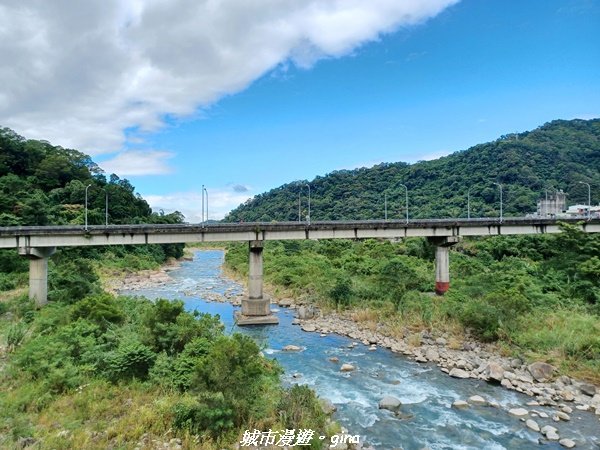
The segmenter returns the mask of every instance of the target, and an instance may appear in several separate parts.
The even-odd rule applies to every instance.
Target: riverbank
[[[271,298],[271,304],[296,310],[297,322],[303,331],[324,334],[333,333],[348,337],[367,346],[372,350],[383,347],[419,362],[435,364],[441,371],[455,378],[484,380],[527,395],[534,399],[531,406],[549,406],[563,408],[569,404],[578,410],[595,412],[600,421],[600,386],[563,375],[559,376],[557,368],[542,361],[527,362],[520,358],[507,357],[502,354],[502,348],[494,344],[480,342],[467,334],[462,339],[456,334],[425,330],[411,330],[405,327],[398,334],[398,328],[394,329],[394,337],[385,331],[385,324],[376,322],[368,310],[355,309],[344,312],[329,310],[325,312],[310,304],[299,304],[291,297],[276,298],[268,284],[265,288],[265,295]],[[168,271],[176,267],[171,265],[154,272],[128,276],[123,281],[124,285],[146,287],[167,282]],[[236,296],[226,294],[215,294],[206,300],[228,302],[235,306],[239,305],[244,294]],[[246,280],[224,265],[223,274],[244,285]]]
[[[503,427],[507,436],[518,434],[517,440],[532,437],[533,432],[508,411],[522,414],[526,410],[525,420],[536,421],[540,429],[547,425],[556,426],[561,438],[575,438],[578,447],[589,448],[590,436],[597,436],[593,429],[598,423],[591,412],[576,408],[576,403],[563,401],[552,407],[525,403],[538,400],[513,394],[516,390],[499,389],[477,377],[462,381],[447,376],[444,372],[436,370],[432,362],[412,363],[418,355],[401,353],[401,341],[408,350],[420,349],[422,354],[427,355],[427,345],[436,345],[441,361],[453,359],[460,365],[461,358],[475,366],[468,355],[446,355],[447,349],[464,351],[462,344],[475,345],[470,351],[476,353],[487,351],[492,355],[502,350],[483,343],[479,349],[477,339],[459,340],[456,335],[422,335],[413,329],[406,329],[403,338],[386,336],[385,329],[378,329],[375,316],[364,311],[347,312],[321,311],[307,304],[301,304],[289,296],[274,300],[273,307],[282,322],[279,327],[244,328],[242,333],[251,335],[260,342],[264,352],[283,362],[286,369],[286,383],[307,383],[336,404],[345,418],[349,413],[354,418],[346,425],[349,430],[357,430],[357,422],[367,424],[378,421],[375,431],[360,428],[366,439],[388,433],[394,436],[407,436],[405,427],[417,426],[427,430],[430,426],[445,427],[438,414],[449,415],[461,426],[475,422],[486,428],[470,436],[474,439],[490,440],[485,434],[489,421]],[[143,293],[152,297],[183,298],[191,311],[199,298],[204,300],[207,293],[214,294],[220,298],[205,303],[201,310],[220,314],[227,328],[231,326],[232,309],[225,303],[236,303],[243,294],[239,275],[232,281],[218,269],[222,261],[222,252],[199,253],[197,260],[185,264],[172,275],[173,281],[170,286],[160,286]],[[404,403],[400,415],[377,413],[378,402],[388,395],[397,396]],[[351,364],[355,369],[347,373],[339,371],[344,364]],[[386,422],[402,431],[387,431]],[[289,345],[301,348],[295,351],[283,351]],[[457,410],[463,400],[469,411]],[[420,433],[419,442],[432,442]],[[360,403],[360,410],[354,410],[356,398]],[[376,448],[392,448],[380,443]],[[449,432],[440,429],[440,437]],[[545,443],[547,436],[538,435]],[[480,393],[482,399],[471,398]],[[395,352],[383,351],[386,346]],[[226,297],[234,286],[233,295]],[[561,422],[553,422],[553,415]],[[295,315],[302,318],[291,321]],[[436,387],[428,388],[430,382]],[[265,340],[269,335],[269,345]]]

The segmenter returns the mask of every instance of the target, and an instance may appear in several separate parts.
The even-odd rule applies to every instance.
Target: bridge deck
[[[519,234],[538,234],[557,233],[561,231],[560,224],[565,223],[577,224],[583,232],[600,232],[600,218],[587,221],[580,219],[562,219],[506,218],[502,221],[487,218],[483,219],[436,219],[403,221],[397,220],[339,221],[299,222],[266,222],[187,224],[152,224],[89,226],[86,231],[83,226],[48,226],[0,227],[0,248],[117,245],[265,240],[271,240],[392,238],[422,237],[476,236]]]

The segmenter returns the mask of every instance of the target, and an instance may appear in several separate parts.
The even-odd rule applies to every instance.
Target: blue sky
[[[296,179],[310,179],[334,170],[372,165],[382,161],[414,161],[433,158],[499,137],[503,134],[532,129],[554,119],[591,118],[600,116],[600,2],[589,0],[449,0],[431,1],[431,10],[414,12],[416,20],[399,19],[388,23],[374,21],[368,33],[359,30],[351,39],[321,42],[319,37],[309,38],[317,51],[305,57],[303,48],[296,45],[261,66],[253,67],[254,58],[261,59],[265,45],[243,54],[243,67],[227,66],[224,70],[225,87],[213,81],[223,74],[216,68],[208,76],[184,82],[215,84],[213,91],[199,92],[186,104],[186,90],[195,91],[197,84],[168,85],[173,95],[154,111],[158,117],[152,124],[122,119],[119,131],[125,136],[116,151],[96,151],[95,160],[130,179],[140,193],[157,208],[183,210],[192,222],[197,219],[200,187],[205,184],[216,203],[211,214],[216,219],[245,198]],[[154,58],[165,60],[171,55],[147,46]],[[149,103],[159,95],[147,90],[142,100]],[[190,64],[199,64],[193,52],[182,56]],[[360,17],[352,21],[348,28],[360,30]],[[175,63],[164,71],[176,72],[181,65]],[[132,39],[142,39],[144,35],[139,29]],[[152,89],[160,91],[160,78]],[[139,16],[149,22],[150,13]],[[317,36],[329,31],[316,29]],[[235,73],[247,73],[238,80]]]

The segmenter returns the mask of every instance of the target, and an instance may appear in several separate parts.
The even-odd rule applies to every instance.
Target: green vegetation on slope
[[[85,203],[85,191],[88,184],[88,224],[93,225],[105,224],[106,194],[109,200],[109,223],[181,223],[183,218],[180,213],[166,214],[153,213],[146,201],[134,192],[134,188],[128,180],[122,180],[113,174],[107,179],[90,157],[75,150],[54,146],[45,141],[28,140],[3,127],[0,131],[0,226],[37,225],[84,225]],[[58,284],[54,277],[55,272],[75,272],[83,270],[91,264],[97,269],[101,264],[105,270],[136,270],[156,267],[170,257],[180,258],[183,254],[183,244],[109,247],[78,249],[61,248],[50,261],[50,283]],[[26,283],[28,267],[27,260],[16,257],[15,250],[0,250],[0,292],[14,289]]]
[[[450,218],[467,216],[467,191],[471,189],[471,217],[497,216],[499,207],[499,188],[492,183],[503,183],[504,212],[508,215],[522,215],[536,211],[536,201],[545,194],[545,190],[561,189],[568,193],[568,203],[587,203],[587,188],[577,181],[585,181],[598,188],[597,181],[600,177],[600,119],[588,120],[556,120],[530,132],[504,136],[493,142],[482,144],[437,160],[419,162],[411,165],[404,163],[383,163],[370,168],[336,171],[311,181],[311,220],[335,220],[384,219],[384,192],[388,199],[388,219],[400,219],[405,217],[405,192],[400,183],[408,186],[410,218]],[[225,221],[267,221],[298,220],[298,193],[302,189],[302,217],[307,214],[307,188],[302,186],[306,181],[288,183],[257,196],[230,212]],[[596,188],[592,196],[592,203],[598,203],[600,192]]]
[[[546,359],[562,367],[565,372],[600,381],[600,259],[600,236],[581,232],[567,225],[563,234],[548,236],[503,236],[462,241],[451,253],[451,288],[445,297],[433,297],[434,273],[434,247],[424,239],[412,238],[399,243],[371,240],[355,242],[339,240],[266,242],[264,262],[265,278],[279,296],[291,295],[329,308],[349,309],[361,312],[356,317],[368,317],[384,325],[390,334],[404,334],[404,330],[441,329],[460,335],[463,330],[469,330],[481,340],[498,342],[514,353],[526,356]],[[226,257],[227,265],[242,274],[247,274],[247,247],[242,244],[230,244]]]
[[[101,293],[75,300],[78,293],[72,286],[67,294],[68,302],[57,301],[38,311],[32,310],[32,303],[22,297],[0,305],[0,328],[5,332],[8,358],[0,385],[5,395],[0,396],[0,448],[11,448],[24,439],[38,443],[38,448],[131,448],[145,438],[166,441],[178,436],[185,448],[217,449],[237,442],[245,429],[278,429],[304,427],[326,432],[326,420],[312,391],[306,387],[281,388],[279,376],[282,371],[275,361],[262,357],[252,338],[239,334],[226,336],[218,316],[184,312],[183,302],[163,300],[152,302],[140,298],[114,297]],[[317,439],[310,448],[320,448],[321,442]]]

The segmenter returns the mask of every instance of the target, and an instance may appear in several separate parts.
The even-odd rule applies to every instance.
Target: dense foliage
[[[26,438],[38,441],[39,448],[120,448],[131,446],[146,433],[172,438],[172,430],[194,448],[221,448],[239,440],[243,430],[257,426],[280,429],[287,425],[285,418],[300,415],[304,425],[327,434],[326,421],[313,392],[297,388],[285,390],[281,387],[279,377],[281,370],[275,361],[263,357],[256,343],[249,337],[239,334],[225,335],[218,316],[184,312],[183,302],[163,300],[152,302],[140,298],[116,297],[103,293],[87,294],[83,297],[68,297],[51,303],[44,309],[35,311],[28,299],[18,298],[4,305],[0,315],[0,329],[6,330],[10,359],[4,368],[0,389],[11,394],[0,396],[0,447],[9,448]],[[132,402],[148,396],[155,398],[144,406],[151,411],[153,420],[138,425],[137,412],[117,413],[122,401]],[[45,416],[56,414],[51,423],[46,423]],[[57,425],[65,429],[62,435],[57,435]],[[321,444],[317,439],[314,448]]]
[[[28,140],[3,127],[0,131],[0,226],[39,225],[84,225],[85,205],[85,192],[88,185],[88,224],[93,225],[103,225],[106,219],[106,197],[109,201],[108,218],[109,224],[134,223],[181,223],[184,217],[178,212],[170,214],[153,213],[147,202],[137,194],[129,181],[112,174],[107,178],[89,156],[75,150],[54,146],[45,141]],[[97,263],[101,254],[105,262],[118,268],[133,270],[154,267],[170,257],[183,257],[183,244],[136,246],[122,247],[78,249],[59,249],[57,255],[52,258],[50,282],[56,286],[69,284],[69,275],[82,270],[89,276],[81,279],[81,289],[86,291],[88,280],[92,282],[94,275],[89,263]],[[0,291],[10,290],[24,283],[27,277],[27,262],[15,257],[15,251],[0,250]],[[50,299],[56,299],[62,295],[57,288]]]
[[[600,235],[586,234],[571,226],[565,226],[563,233],[549,236],[502,236],[463,241],[451,251],[451,273],[452,287],[445,297],[432,296],[434,281],[434,247],[425,239],[414,238],[398,243],[372,240],[356,241],[333,240],[292,242],[266,242],[264,264],[265,278],[273,287],[277,295],[289,295],[327,307],[357,310],[370,309],[381,322],[390,326],[391,333],[408,328],[456,331],[457,327],[468,330],[482,340],[503,342],[520,355],[541,355],[546,359],[553,359],[567,371],[573,371],[597,381],[600,373],[600,268]],[[226,255],[226,264],[243,274],[247,273],[247,247],[241,244],[231,244]]]
[[[530,132],[509,135],[436,160],[419,162],[411,165],[404,163],[383,163],[370,168],[337,171],[311,180],[311,220],[333,220],[384,219],[384,197],[387,196],[389,219],[405,218],[405,191],[401,184],[407,185],[409,197],[409,215],[413,218],[447,218],[467,216],[467,193],[470,188],[471,217],[497,216],[499,212],[499,188],[492,183],[503,183],[504,212],[508,215],[522,215],[535,212],[537,200],[545,195],[545,188],[550,192],[561,189],[568,194],[568,203],[587,203],[587,187],[578,181],[588,182],[593,186],[592,203],[600,201],[597,181],[600,175],[600,119],[586,120],[556,120]],[[226,221],[247,221],[298,220],[298,197],[301,192],[302,219],[308,214],[306,180],[283,185],[257,196],[230,212]]]

